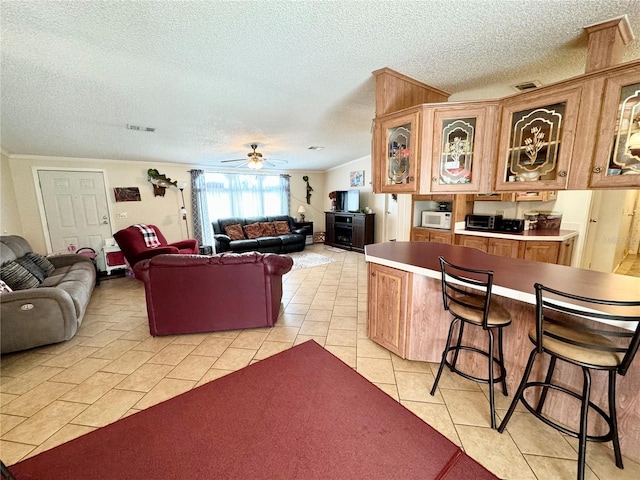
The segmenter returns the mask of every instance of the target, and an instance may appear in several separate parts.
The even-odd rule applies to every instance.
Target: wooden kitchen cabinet
[[[367,325],[367,336],[400,357],[405,358],[405,334],[410,296],[409,289],[410,273],[374,263],[368,263],[369,287]]]
[[[560,242],[538,241],[527,241],[525,242],[524,259],[547,263],[557,263],[560,246]]]
[[[590,174],[589,187],[595,188],[600,187],[608,188],[617,187],[640,187],[640,62],[635,62],[635,65],[616,73],[609,73],[604,80],[604,85],[596,79],[592,82],[593,88],[599,88],[602,93],[602,103],[597,130],[593,133],[597,134],[597,142],[591,166],[587,169]]]
[[[570,266],[571,264],[572,256],[574,248],[575,241],[575,237],[562,241],[559,247],[558,257],[556,263],[560,265]]]
[[[419,188],[418,175],[420,156],[420,150],[419,133],[422,107],[414,107],[400,112],[376,118],[374,128],[372,166],[373,185],[374,193],[417,193]]]
[[[456,235],[456,244],[467,247],[475,248],[488,253],[488,238],[486,237],[475,236],[465,235]]]
[[[522,248],[526,242],[522,242],[515,240],[496,238],[488,238],[487,252],[491,254],[503,257],[516,258],[522,258]]]
[[[562,241],[522,240],[457,234],[455,237],[455,244],[478,249],[485,252],[502,257],[517,258],[562,265],[570,265],[575,240],[575,236]]]
[[[427,241],[437,243],[453,244],[453,233],[448,230],[438,230],[419,227],[413,227],[411,233],[411,241]]]
[[[488,192],[492,190],[493,165],[495,164],[497,140],[498,102],[466,102],[435,105],[426,105],[423,114],[420,176],[420,193],[437,192],[450,192],[463,193]]]
[[[502,109],[495,190],[499,192],[504,191],[528,191],[565,189],[572,157],[581,98],[583,82],[566,86],[538,89],[503,100]]]

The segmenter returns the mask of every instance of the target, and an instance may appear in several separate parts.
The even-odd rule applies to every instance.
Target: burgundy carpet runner
[[[35,456],[10,467],[17,480],[164,479],[440,479],[493,479],[497,478],[463,452],[458,447],[315,342],[309,341]]]

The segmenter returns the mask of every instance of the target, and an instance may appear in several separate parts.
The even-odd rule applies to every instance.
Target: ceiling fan
[[[266,163],[267,166],[274,167],[288,163],[284,160],[276,160],[263,158],[262,153],[256,151],[258,145],[254,143],[250,145],[253,150],[247,154],[248,159],[242,159],[224,160],[220,162],[223,163],[242,162],[236,166],[240,167],[247,166],[249,169],[258,170],[263,168]]]

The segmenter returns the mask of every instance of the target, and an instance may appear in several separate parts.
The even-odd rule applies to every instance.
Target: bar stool
[[[511,314],[492,298],[493,271],[466,268],[447,262],[443,257],[439,257],[442,276],[442,289],[444,309],[450,312],[453,316],[438,372],[430,394],[434,395],[445,364],[451,371],[471,380],[489,384],[489,391],[491,422],[491,428],[496,429],[494,390],[494,383],[502,382],[503,395],[507,396],[507,391],[502,342],[502,329],[511,324]],[[456,368],[459,353],[464,350],[473,352],[488,357],[488,378],[479,377],[463,372]],[[487,332],[489,343],[487,352],[474,346],[462,344],[463,331],[466,324],[480,327]],[[494,357],[494,329],[498,334],[498,357]],[[460,326],[455,344],[451,344],[456,325]],[[496,379],[494,373],[494,365],[498,366],[500,373]],[[453,352],[452,362],[447,359],[449,352]]]
[[[497,430],[503,432],[519,401],[535,416],[548,425],[568,435],[579,439],[577,480],[585,478],[586,441],[606,442],[612,441],[615,455],[616,467],[623,469],[618,433],[616,411],[616,375],[625,375],[638,349],[640,335],[640,301],[614,301],[588,298],[552,289],[536,283],[536,326],[529,331],[529,338],[534,345],[518,389],[506,415]],[[581,401],[579,428],[576,432],[553,420],[542,411],[550,389],[567,394]],[[562,385],[554,384],[552,379],[557,359],[581,367],[583,375],[582,392],[576,392]],[[608,371],[608,413],[590,401],[591,370]],[[544,382],[528,381],[536,356],[544,352],[551,357]],[[589,407],[599,414],[607,423],[609,430],[605,435],[590,435],[586,432]],[[536,407],[532,406],[522,393],[530,387],[542,387]]]

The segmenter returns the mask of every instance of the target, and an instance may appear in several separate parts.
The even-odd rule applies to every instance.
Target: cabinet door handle
[[[437,177],[433,176],[435,177],[432,177],[432,182],[436,183],[437,181]]]
[[[407,179],[410,181],[414,181],[414,177],[412,176],[411,176]]]
[[[565,171],[559,171],[558,175],[561,177],[565,177],[567,176],[567,172]]]
[[[374,277],[376,276],[376,273],[374,272],[372,272],[371,276]]]
[[[592,171],[594,173],[601,173],[602,171],[602,167],[600,166],[595,166]]]

